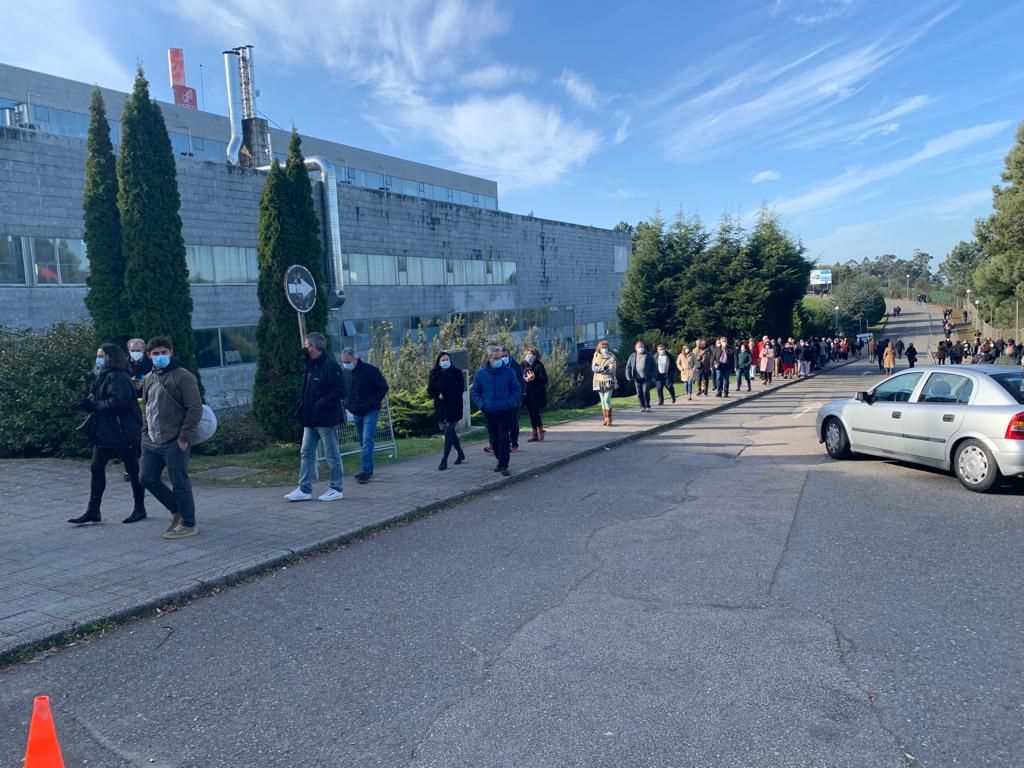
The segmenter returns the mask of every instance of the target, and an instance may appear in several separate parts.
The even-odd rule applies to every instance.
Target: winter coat
[[[616,372],[617,370],[617,362],[614,355],[602,356],[599,352],[594,355],[591,366],[593,374],[593,391],[613,391],[617,386]]]
[[[748,350],[740,350],[737,354],[736,360],[738,369],[748,369],[752,363],[753,358],[751,352]]]
[[[511,366],[503,365],[499,368],[494,368],[488,363],[475,374],[471,392],[471,398],[476,407],[486,413],[498,413],[520,408],[522,390],[518,379]]]
[[[666,356],[668,363],[666,374],[662,374],[659,369],[659,361],[660,357],[656,351],[654,355],[655,365],[655,379],[662,379],[669,384],[673,384],[676,378],[677,368],[675,359],[670,353],[666,352]]]
[[[713,350],[713,361],[714,369],[724,374],[729,374],[733,372],[735,367],[735,356],[734,349],[730,346],[724,347],[715,347]]]
[[[682,352],[676,357],[676,365],[682,381],[692,381],[693,377],[694,355]]]
[[[896,353],[893,345],[887,345],[883,353],[883,367],[888,368],[895,368]]]
[[[352,370],[345,372],[343,376],[345,408],[355,416],[364,416],[369,413],[380,410],[383,401],[389,390],[389,386],[380,370],[369,363],[359,360]]]
[[[193,444],[202,414],[202,400],[196,376],[174,359],[162,370],[154,368],[145,378],[142,397],[144,409],[154,397],[154,388],[162,388],[166,397],[160,396],[160,408],[158,414],[158,427],[161,435],[173,435],[178,439]],[[144,439],[150,439],[148,418],[142,418],[142,433]]]
[[[533,363],[524,363],[522,367],[523,373],[523,380],[525,387],[525,402],[537,408],[545,408],[547,404],[547,396],[546,392],[548,380],[545,367],[542,362],[537,361]],[[533,381],[526,381],[526,372],[532,372],[534,376]]]
[[[452,423],[460,421],[463,416],[463,395],[466,386],[463,371],[453,366],[445,369],[435,366],[430,372],[428,381],[427,392],[434,400],[434,407],[435,417],[438,423]]]
[[[645,381],[652,382],[657,374],[657,367],[654,358],[654,354],[650,352],[646,352],[644,367],[642,371],[637,371],[637,353],[634,351],[628,359],[625,371],[625,377],[627,381],[632,381],[635,379],[641,379]]]
[[[307,358],[297,410],[297,414],[300,424],[305,428],[332,427],[340,425],[343,421],[341,402],[344,393],[342,371],[339,364],[326,353],[322,353],[317,359]]]
[[[917,361],[918,353],[914,345],[911,344],[905,348],[905,357],[912,363]]]
[[[89,440],[92,445],[115,449],[140,446],[142,437],[142,416],[136,393],[129,374],[125,370],[109,369],[101,371],[94,382],[90,398],[82,403],[82,408],[92,413],[88,433]]]

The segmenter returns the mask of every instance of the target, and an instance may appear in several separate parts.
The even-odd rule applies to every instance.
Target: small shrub
[[[438,425],[434,416],[433,399],[427,395],[426,386],[413,390],[393,390],[389,392],[389,397],[393,427],[397,437],[421,437],[433,435],[438,432]]]
[[[90,452],[85,437],[76,427],[86,418],[84,413],[70,411],[70,404],[88,394],[96,347],[93,328],[88,325],[61,322],[45,331],[0,330],[0,457],[83,456]]]
[[[218,412],[218,424],[217,431],[211,439],[195,448],[196,452],[202,455],[219,455],[243,453],[268,448],[276,441],[261,428],[250,406]]]

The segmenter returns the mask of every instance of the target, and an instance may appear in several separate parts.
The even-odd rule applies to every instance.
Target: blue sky
[[[337,141],[498,180],[500,206],[506,210],[597,226],[648,219],[657,209],[669,220],[679,209],[714,223],[725,211],[748,216],[766,202],[806,244],[810,258],[826,263],[890,252],[906,258],[918,247],[934,255],[933,269],[958,240],[970,238],[973,220],[991,209],[991,191],[1024,113],[1024,68],[1018,63],[1024,1],[876,2],[869,0],[773,0],[707,3],[694,1],[621,3],[459,0],[323,0],[301,3],[280,0],[139,2],[38,0],[5,9],[4,62],[128,91],[136,60],[145,65],[157,98],[170,100],[165,49],[184,47],[189,81],[198,87],[203,64],[206,109],[226,112],[221,49],[254,43],[259,109],[276,123]]]

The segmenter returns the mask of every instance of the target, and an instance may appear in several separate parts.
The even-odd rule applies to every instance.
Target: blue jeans
[[[160,443],[154,443],[145,439],[142,446],[140,482],[169,512],[180,515],[182,524],[189,527],[196,525],[194,499],[189,474],[189,452],[182,452],[178,446],[176,438]],[[167,486],[162,479],[162,474],[165,467],[172,487]]]
[[[330,470],[330,487],[338,491],[343,491],[343,474],[337,427],[304,427],[300,453],[300,465],[299,488],[305,493],[311,493],[316,475],[316,453],[319,442],[323,441],[325,456]]]
[[[375,434],[380,411],[376,410],[361,416],[354,415],[354,422],[357,438],[361,446],[361,455],[362,473],[369,475],[373,475],[374,460]]]

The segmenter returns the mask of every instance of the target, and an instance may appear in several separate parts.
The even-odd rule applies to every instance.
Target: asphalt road
[[[952,477],[881,461],[830,462],[810,429],[818,403],[862,388],[875,375],[867,364],[851,366],[690,425],[577,462],[373,538],[31,663],[0,671],[0,765],[19,764],[34,694],[49,693],[68,766],[524,766],[659,766],[1020,766],[1024,760],[1024,613],[1020,552],[1024,550],[1024,490],[1018,484],[986,498],[965,491]]]

